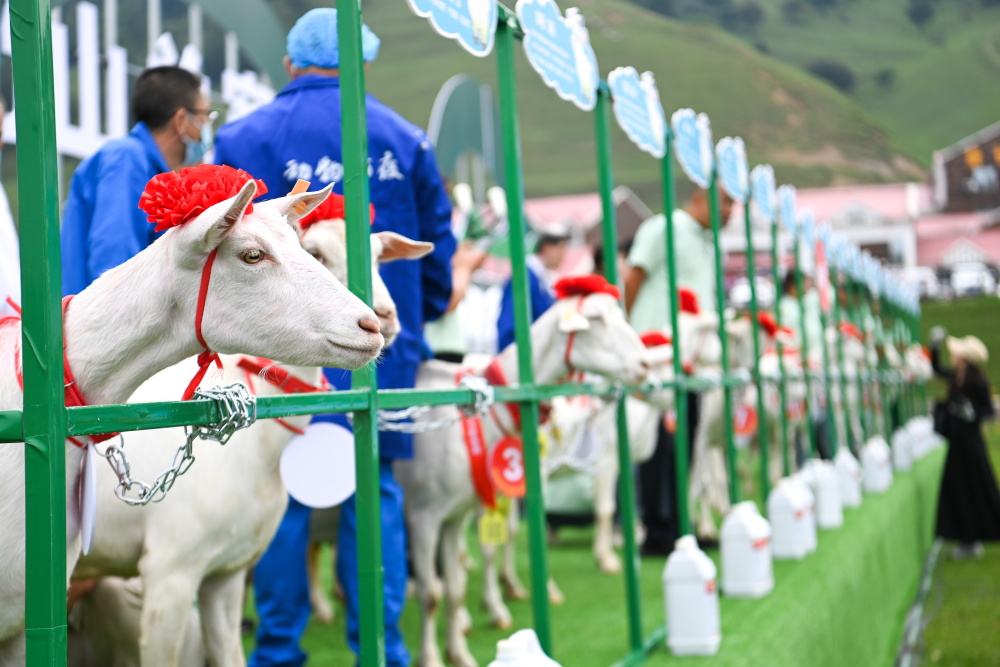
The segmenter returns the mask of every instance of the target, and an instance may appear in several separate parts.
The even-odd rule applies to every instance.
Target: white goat
[[[248,181],[236,196],[214,205],[189,222],[173,229],[126,263],[106,273],[74,299],[64,315],[65,357],[75,376],[77,389],[93,405],[124,402],[144,380],[165,368],[202,351],[194,326],[200,281],[208,255],[217,249],[201,332],[205,340],[215,351],[266,356],[293,363],[358,368],[375,359],[384,345],[375,314],[304,252],[290,223],[324,200],[331,188],[256,204],[252,213],[243,215],[256,192],[254,181]],[[0,664],[20,664],[24,655],[25,545],[24,446],[0,446],[0,622]],[[67,532],[67,573],[72,572],[80,551],[78,488],[84,450],[66,443]],[[0,358],[8,360],[0,380],[0,410],[21,409],[23,396],[14,369],[19,365],[21,326],[17,322],[0,330]]]
[[[425,667],[439,667],[442,663],[436,635],[436,617],[442,601],[446,602],[447,656],[455,666],[468,667],[476,665],[465,640],[464,604],[467,573],[460,560],[463,529],[480,503],[470,472],[470,461],[460,424],[445,430],[415,436],[414,459],[396,461],[395,472],[405,492],[407,521],[413,566],[422,613],[422,639],[419,663]],[[591,372],[631,384],[642,382],[648,371],[645,350],[612,296],[600,293],[557,300],[531,327],[535,381],[543,385],[567,378],[572,370]],[[424,389],[454,387],[460,366],[432,360],[421,366],[416,385]],[[505,432],[516,430],[508,409],[499,405],[494,407],[496,417],[483,417],[483,427],[488,457]],[[517,382],[517,344],[509,346],[494,361],[510,383]],[[510,616],[497,589],[483,591],[488,607]],[[428,419],[457,419],[460,413],[453,405],[434,409]],[[486,569],[494,567],[495,549],[484,549]],[[437,576],[438,555],[444,579],[443,587]],[[568,348],[571,335],[574,341]]]
[[[144,597],[138,635],[130,638],[140,646],[141,664],[147,667],[182,665],[184,625],[196,597],[199,603],[204,647],[211,665],[236,666],[245,664],[240,634],[244,571],[258,559],[272,539],[285,512],[288,495],[280,477],[278,460],[296,431],[305,427],[311,418],[307,415],[280,420],[262,420],[234,435],[226,447],[210,447],[198,453],[199,460],[175,486],[170,497],[161,503],[134,508],[117,501],[109,491],[115,486],[111,471],[103,468],[99,474],[98,529],[90,554],[81,558],[74,576],[83,579],[101,575],[140,576]],[[434,248],[432,243],[415,242],[391,231],[371,235],[373,305],[389,342],[401,330],[395,305],[378,273],[378,263],[424,256]],[[343,283],[347,278],[347,255],[343,220],[327,220],[311,224],[302,234],[302,246]],[[133,473],[149,475],[169,461],[184,435],[180,428],[130,433],[128,440]],[[186,381],[190,370],[190,359],[151,378],[131,397],[134,402],[169,400]],[[227,359],[223,384],[243,382],[258,396],[280,395],[284,390],[239,366],[240,358]],[[294,367],[283,369],[310,386],[319,386],[323,377],[321,368]]]

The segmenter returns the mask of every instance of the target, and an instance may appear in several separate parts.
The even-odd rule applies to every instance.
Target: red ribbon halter
[[[88,405],[80,390],[73,374],[66,354],[65,333],[64,334],[64,379],[65,403],[66,407],[79,407]],[[89,436],[92,442],[99,443],[117,437],[120,433],[108,433],[106,434],[97,434]],[[63,298],[62,307],[63,323],[65,323],[67,309],[74,296],[70,295]],[[66,438],[78,447],[85,449],[87,445],[73,437]]]
[[[193,397],[195,391],[207,372],[213,361],[221,371],[224,367],[218,354],[209,348],[202,335],[202,324],[207,294],[212,268],[218,252],[218,247],[211,251],[203,268],[196,311],[195,330],[197,339],[204,349],[197,359],[199,368],[182,396],[182,400],[188,400]]]
[[[280,389],[284,394],[327,392],[332,388],[323,376],[320,386],[313,386],[289,374],[287,370],[278,366],[271,360],[260,357],[243,356],[236,365],[246,373],[247,385],[251,392],[254,393],[252,377],[257,376]],[[304,430],[294,426],[281,418],[275,418],[275,421],[288,430],[299,435],[305,434]]]

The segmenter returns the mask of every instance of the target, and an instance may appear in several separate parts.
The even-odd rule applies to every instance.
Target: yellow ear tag
[[[489,510],[478,520],[478,534],[480,545],[501,545],[506,543],[508,539],[507,521],[504,515],[497,509]]]
[[[289,196],[306,193],[310,185],[310,182],[299,178],[289,193]],[[307,206],[306,202],[300,202],[294,205],[295,214],[301,215]]]
[[[537,434],[539,449],[539,454],[540,458],[545,458],[547,453],[548,445],[548,434],[544,431],[539,431]],[[554,436],[558,437],[557,432],[557,427],[553,427]]]

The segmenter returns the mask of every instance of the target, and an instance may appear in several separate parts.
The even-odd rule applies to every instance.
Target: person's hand
[[[935,326],[930,331],[929,335],[932,346],[939,346],[944,341],[947,336],[947,330],[941,326]]]
[[[453,272],[461,272],[470,274],[479,268],[483,263],[487,255],[487,251],[476,249],[471,241],[463,241],[457,247],[452,259]]]

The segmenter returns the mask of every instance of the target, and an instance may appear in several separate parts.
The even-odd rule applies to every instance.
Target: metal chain
[[[242,384],[234,384],[227,387],[215,387],[211,389],[197,389],[194,395],[196,399],[213,400],[217,403],[222,419],[216,423],[185,426],[186,440],[176,451],[171,466],[157,477],[151,485],[131,477],[129,464],[124,451],[124,437],[119,435],[121,446],[109,445],[103,453],[95,446],[97,453],[107,459],[118,480],[115,493],[119,499],[130,505],[142,505],[161,501],[179,476],[187,472],[195,460],[193,446],[195,439],[212,440],[224,446],[237,430],[248,427],[255,422],[257,414],[256,397]]]
[[[397,411],[379,410],[377,417],[379,431],[415,434],[448,428],[460,421],[462,417],[449,417],[444,419],[428,421],[403,421],[414,420],[430,412],[433,408],[429,406],[415,406]],[[476,394],[473,405],[463,404],[457,406],[464,417],[469,417],[487,412],[494,403],[494,388],[484,378],[474,375],[466,375],[460,381],[458,387],[471,390]]]

